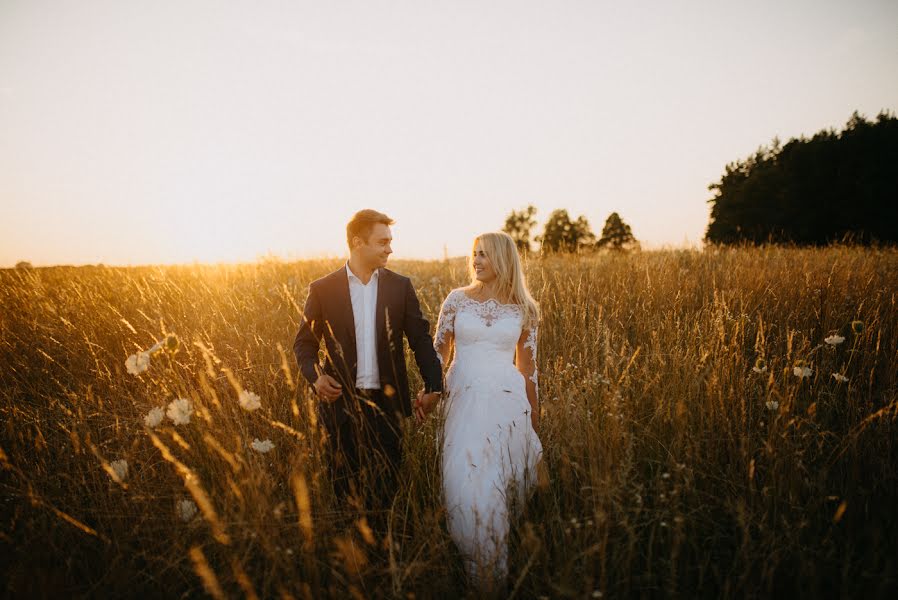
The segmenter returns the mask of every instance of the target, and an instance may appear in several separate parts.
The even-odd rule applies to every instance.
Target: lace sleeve
[[[436,333],[434,337],[434,349],[436,350],[439,361],[444,368],[448,362],[450,357],[454,340],[454,330],[455,318],[458,306],[457,299],[457,291],[452,291],[446,298],[442,304],[438,320]]]
[[[531,403],[534,404],[538,401],[538,379],[537,356],[537,342],[538,326],[535,325],[522,331],[517,345],[516,358],[516,366],[526,379],[528,398],[531,399]]]

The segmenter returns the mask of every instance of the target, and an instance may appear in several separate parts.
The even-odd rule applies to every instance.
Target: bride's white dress
[[[492,300],[481,302],[469,298],[463,290],[455,289],[447,296],[441,308],[434,344],[441,361],[454,342],[454,357],[446,374],[446,396],[442,405],[444,420],[442,443],[442,484],[450,534],[464,557],[469,575],[477,581],[484,573],[483,568],[499,578],[507,575],[507,536],[509,528],[509,504],[520,506],[526,498],[529,487],[536,482],[536,466],[542,454],[541,443],[531,424],[531,409],[526,390],[529,379],[535,392],[537,381],[536,367],[537,327],[522,329],[523,315],[521,307]]]

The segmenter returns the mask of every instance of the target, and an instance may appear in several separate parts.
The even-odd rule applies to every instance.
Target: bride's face
[[[483,283],[488,283],[494,281],[497,275],[489,258],[483,251],[479,242],[478,242],[473,250],[472,261],[476,279]]]

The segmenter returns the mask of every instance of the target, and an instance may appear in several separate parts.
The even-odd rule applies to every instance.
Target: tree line
[[[711,216],[705,238],[706,242],[724,244],[790,243],[797,245],[825,245],[833,242],[895,244],[898,240],[898,118],[882,111],[875,121],[869,121],[855,112],[841,132],[822,130],[810,138],[791,139],[783,146],[777,138],[747,158],[728,164],[721,179],[708,187],[713,192]]]
[[[573,220],[566,209],[553,210],[544,226],[543,234],[532,235],[537,224],[535,207],[530,205],[519,211],[513,210],[506,219],[503,230],[511,236],[521,252],[527,254],[533,251],[532,242],[537,242],[541,253],[574,252],[596,250],[604,248],[619,251],[639,248],[639,244],[633,234],[630,226],[623,221],[617,212],[613,212],[607,219],[599,238],[593,233],[586,217],[582,215]]]

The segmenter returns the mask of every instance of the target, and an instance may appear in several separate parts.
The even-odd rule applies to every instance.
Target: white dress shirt
[[[357,370],[356,387],[360,389],[380,389],[380,383],[376,343],[376,307],[378,287],[379,270],[374,270],[368,284],[363,284],[359,278],[352,272],[347,261],[346,268],[355,327],[355,333],[357,352]]]

